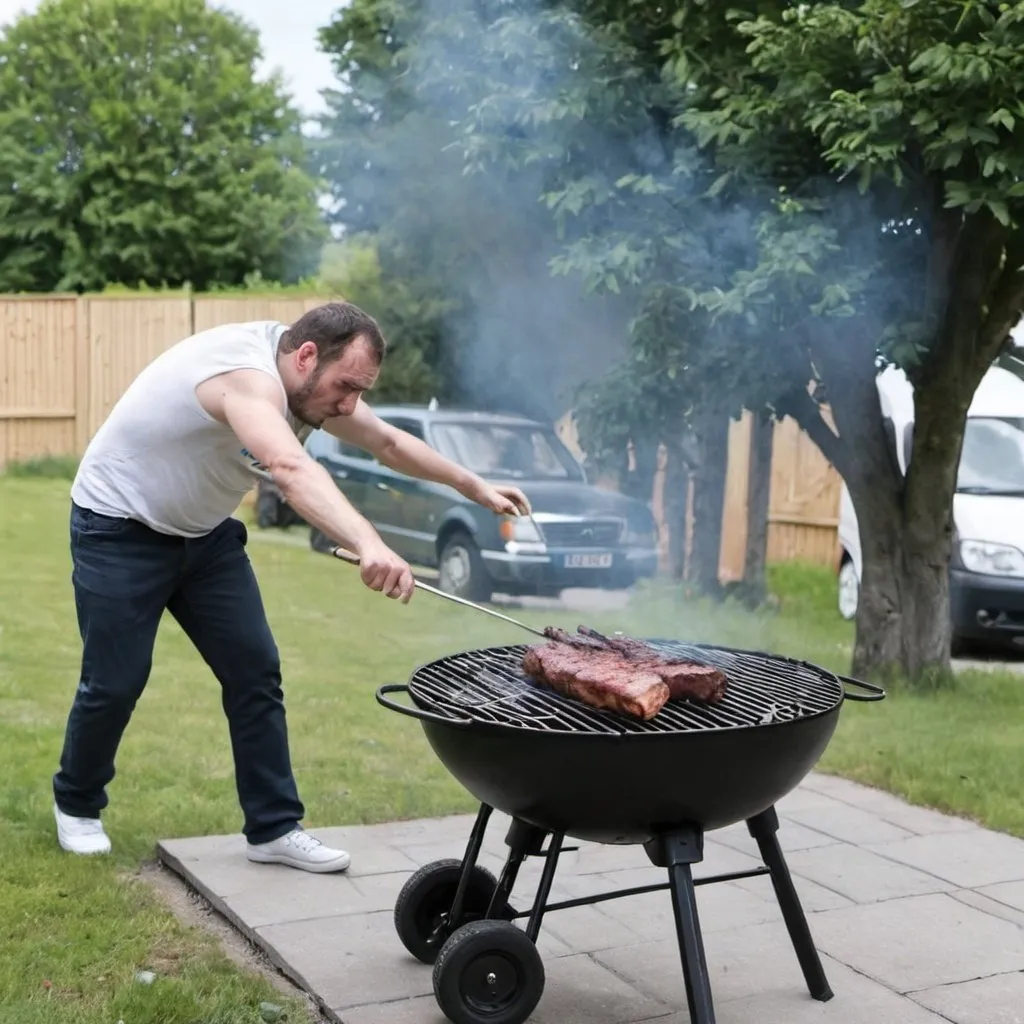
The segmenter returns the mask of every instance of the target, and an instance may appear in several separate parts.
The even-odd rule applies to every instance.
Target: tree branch
[[[822,416],[818,405],[807,391],[802,389],[792,393],[776,407],[779,414],[791,416],[808,435],[824,456],[845,479],[848,475],[847,471],[853,463],[850,454],[838,434],[833,431]]]
[[[938,340],[924,366],[922,379],[941,367],[955,377],[961,377],[964,370],[963,360],[955,358],[958,353],[969,357],[977,355],[976,347],[964,345],[964,338],[977,337],[978,326],[995,278],[1003,249],[1004,229],[988,210],[969,217],[960,233],[946,283],[949,299]]]
[[[988,313],[979,333],[979,347],[995,354],[1020,319],[1024,303],[1024,236],[1016,235],[1007,247],[1005,265],[991,302]]]

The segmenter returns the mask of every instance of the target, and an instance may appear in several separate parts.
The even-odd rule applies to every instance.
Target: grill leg
[[[647,850],[654,864],[667,867],[686,989],[691,1024],[716,1024],[709,976],[701,933],[692,874],[692,865],[703,860],[703,834],[697,827],[664,836],[659,842],[660,850]]]
[[[454,898],[450,914],[450,921],[460,921],[466,892],[473,869],[477,863],[488,823],[493,809],[485,804],[481,804],[477,817],[472,828],[463,859],[461,875]]]
[[[543,870],[535,900],[526,930],[527,937],[536,944],[542,921],[555,874],[564,836],[561,832],[552,835]]]
[[[487,913],[488,918],[494,917],[498,908],[509,901],[521,866],[527,857],[540,851],[546,834],[543,830],[514,818],[506,837],[506,843],[509,847],[509,854],[500,876]]]
[[[773,806],[747,822],[749,832],[756,842],[765,865],[769,868],[771,880],[792,942],[812,998],[823,1002],[832,999],[833,995],[816,948],[803,910],[777,837],[780,822]]]

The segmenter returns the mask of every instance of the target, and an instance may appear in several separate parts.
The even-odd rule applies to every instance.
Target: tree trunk
[[[885,429],[870,349],[843,367],[843,385],[830,393],[829,407],[839,435],[828,425],[818,404],[804,391],[793,395],[783,411],[793,416],[844,479],[855,510],[861,542],[862,565],[852,671],[867,678],[888,672],[901,666],[902,646],[902,612],[905,583],[901,562],[903,527],[902,481],[891,433]]]
[[[720,591],[719,569],[721,552],[722,524],[728,453],[729,416],[716,411],[709,411],[701,416],[695,430],[699,457],[694,483],[693,578],[701,594],[718,597]]]
[[[743,597],[752,605],[761,605],[767,596],[766,569],[768,524],[774,427],[773,419],[767,412],[763,411],[752,416],[748,476],[747,505],[747,532],[743,582]]]
[[[684,575],[687,525],[686,520],[689,473],[680,443],[666,442],[666,456],[663,495],[664,520],[668,530],[668,577],[674,581],[681,581]]]

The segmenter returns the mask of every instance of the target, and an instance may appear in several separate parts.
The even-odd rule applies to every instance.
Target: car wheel
[[[838,610],[843,619],[850,621],[856,617],[858,604],[859,590],[859,583],[852,558],[845,558],[838,575]]]
[[[280,504],[276,496],[261,489],[258,495],[256,505],[256,517],[257,525],[262,529],[272,528],[281,524],[281,511]]]
[[[460,531],[449,536],[443,544],[439,558],[439,587],[447,593],[478,602],[489,600],[493,593],[493,585],[476,544],[467,533]]]
[[[317,528],[311,526],[309,537],[310,546],[312,550],[321,553],[328,554],[334,546],[330,539]]]

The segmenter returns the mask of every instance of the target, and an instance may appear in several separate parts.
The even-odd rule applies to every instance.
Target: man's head
[[[292,413],[306,423],[318,428],[327,419],[352,413],[361,395],[375,383],[386,348],[386,343],[375,320],[356,306],[345,302],[331,302],[309,311],[288,328],[281,338],[278,350],[278,360]]]

